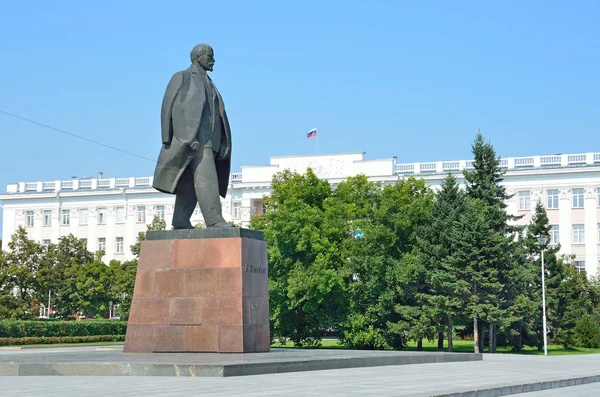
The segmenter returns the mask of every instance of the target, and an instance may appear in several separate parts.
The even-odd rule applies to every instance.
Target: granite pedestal
[[[238,228],[202,229],[147,232],[147,240],[142,243],[124,349],[126,353],[195,352],[240,353],[269,352],[270,346],[268,287],[268,270],[266,246],[261,232]]]

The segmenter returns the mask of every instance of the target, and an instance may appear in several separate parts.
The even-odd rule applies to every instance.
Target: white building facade
[[[146,226],[156,216],[164,219],[170,229],[175,196],[161,193],[152,188],[152,177],[115,178],[40,182],[21,182],[7,185],[6,193],[0,195],[4,210],[2,239],[5,247],[18,226],[26,227],[30,238],[45,244],[56,243],[60,237],[70,234],[85,240],[90,251],[105,250],[105,260],[128,260],[133,258],[129,247],[136,242],[138,232],[146,231]],[[523,216],[517,223],[526,225],[530,220],[537,201],[541,200],[547,210],[552,227],[550,244],[561,244],[561,253],[574,255],[576,267],[590,275],[598,275],[600,252],[600,153],[585,153],[511,158],[501,159],[501,165],[506,171],[503,182],[509,194],[515,194],[507,203],[509,213]],[[242,172],[231,174],[227,198],[222,199],[223,214],[226,220],[246,227],[252,215],[263,212],[263,196],[269,194],[272,177],[276,172],[288,169],[302,173],[311,168],[319,177],[328,181],[334,186],[351,175],[364,174],[372,181],[391,184],[410,176],[421,178],[434,190],[438,189],[447,172],[455,174],[459,183],[465,182],[461,171],[472,168],[472,160],[427,162],[403,164],[397,163],[396,158],[365,160],[363,152],[346,154],[272,157],[268,166],[242,166]],[[192,217],[193,225],[203,221],[198,207]]]

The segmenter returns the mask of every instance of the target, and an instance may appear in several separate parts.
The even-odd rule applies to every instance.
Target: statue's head
[[[215,62],[213,49],[207,44],[197,44],[192,50],[190,56],[191,61],[193,65],[206,71],[213,71],[213,66]]]

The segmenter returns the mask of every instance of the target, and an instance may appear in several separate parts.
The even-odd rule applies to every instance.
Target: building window
[[[253,214],[260,214],[265,213],[265,211],[264,204],[262,199],[255,199],[257,200],[253,200]]]
[[[552,225],[550,229],[550,238],[549,245],[558,245],[559,243],[559,225]]]
[[[550,209],[558,209],[559,198],[559,194],[558,189],[550,189],[552,190],[547,190],[547,208]]]
[[[34,211],[26,211],[26,226],[30,227],[34,226]]]
[[[82,225],[86,225],[88,224],[88,220],[89,210],[86,208],[81,208],[79,214],[79,224]]]
[[[521,191],[518,193],[519,197],[519,210],[529,210],[530,208],[530,191]]]
[[[116,207],[115,214],[115,222],[118,223],[124,223],[125,221],[125,208],[123,207]]]
[[[240,219],[241,217],[241,202],[237,201],[239,202],[234,202],[233,205],[232,218],[235,219]]]
[[[160,205],[156,206],[156,216],[160,219],[164,220],[165,218],[165,206],[163,205]]]
[[[573,227],[573,243],[576,244],[585,244],[584,225],[582,224],[574,224]]]
[[[87,248],[88,239],[86,238],[80,238],[79,240],[81,241],[83,245]]]
[[[600,188],[598,188],[597,191],[597,206],[600,207]]]
[[[51,244],[51,240],[49,239],[43,239],[42,241],[42,245],[46,247],[47,247]]]
[[[137,222],[146,222],[146,207],[144,206],[137,206]]]
[[[105,251],[106,249],[106,238],[98,238],[97,250],[100,251]]]
[[[124,253],[124,238],[122,237],[116,237],[115,246],[115,253],[120,254]]]
[[[98,216],[97,214],[97,224],[102,225],[106,224],[107,212],[107,211],[106,207],[101,207],[97,209]]]
[[[52,211],[50,210],[44,210],[43,215],[43,225],[46,226],[51,226],[52,222]]]
[[[576,188],[578,189],[572,189],[572,204],[573,208],[583,208],[584,206],[584,189],[580,188]]]
[[[578,273],[586,273],[585,265],[585,261],[574,261],[574,265]]]
[[[61,224],[64,225],[70,225],[70,210],[68,209],[63,209],[62,211]]]

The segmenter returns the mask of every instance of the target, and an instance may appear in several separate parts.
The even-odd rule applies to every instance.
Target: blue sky
[[[267,165],[269,156],[314,154],[314,139],[305,139],[307,130],[318,127],[320,154],[363,151],[369,159],[397,156],[399,162],[428,161],[470,158],[470,145],[479,127],[502,157],[527,155],[600,151],[600,2],[591,0],[566,1],[355,1],[164,1],[90,2],[60,1],[3,2],[0,6],[0,110],[14,114],[154,159],[160,147],[159,111],[164,89],[173,72],[189,67],[189,52],[196,43],[207,42],[215,48],[216,65],[212,76],[225,101],[234,137],[233,171],[239,171],[241,165]],[[153,174],[153,163],[0,114],[0,191],[10,182],[65,179],[97,175],[101,170],[106,177],[144,176]]]

